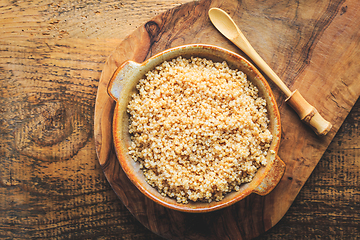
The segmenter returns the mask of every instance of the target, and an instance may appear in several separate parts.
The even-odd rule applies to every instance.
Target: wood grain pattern
[[[0,5],[0,133],[0,154],[1,158],[0,179],[0,237],[4,239],[49,238],[64,239],[163,239],[144,227],[126,208],[116,195],[106,179],[98,161],[92,132],[94,128],[95,99],[102,70],[107,59],[126,37],[138,27],[148,23],[147,27],[152,30],[152,50],[146,53],[146,57],[165,47],[184,43],[187,36],[180,27],[173,30],[174,37],[168,36],[171,45],[156,37],[156,23],[166,22],[170,17],[168,11],[153,21],[149,20],[165,10],[190,1],[157,1],[147,0],[137,1],[125,0],[120,2],[106,1],[57,1],[38,0],[29,2],[1,0]],[[246,34],[265,60],[294,88],[299,88],[310,96],[319,94],[318,88],[303,79],[312,78],[315,84],[322,83],[322,95],[331,92],[320,104],[327,113],[335,104],[337,109],[331,117],[341,123],[357,98],[359,73],[357,67],[359,48],[359,34],[353,30],[360,24],[356,11],[359,7],[357,1],[317,1],[315,9],[312,1],[297,2],[293,1],[247,1],[218,4],[230,12],[238,11],[237,21],[246,26]],[[327,237],[331,238],[354,239],[359,235],[359,169],[359,114],[360,105],[358,101],[328,148],[309,179],[300,192],[284,218],[274,227],[258,239],[295,239]],[[232,228],[247,227],[236,222],[224,227],[225,219],[219,214],[213,214],[211,219],[191,215],[180,218],[190,220],[186,226],[170,226],[165,236],[197,233],[202,226],[201,234],[219,236],[223,239],[231,238]],[[231,44],[212,31],[201,13],[201,2],[195,2],[194,17],[173,24],[184,23],[193,35],[191,40],[210,42],[237,51]],[[154,232],[162,232],[167,230],[155,222],[160,218],[165,221],[170,214],[163,210],[147,209],[136,208],[134,211],[141,222],[147,223]],[[290,128],[301,126],[299,131],[309,131],[291,114],[282,121],[293,122],[284,129],[283,142],[295,137],[288,133]],[[262,204],[264,200],[252,197],[245,203],[246,207]],[[299,164],[292,167],[292,174],[307,170]],[[222,227],[223,231],[214,233],[215,229],[209,229],[209,223]],[[263,232],[264,226],[261,222],[253,233]],[[331,87],[325,84],[327,78],[336,80]],[[286,105],[281,105],[281,111],[292,113]],[[198,34],[195,27],[200,25],[206,30]],[[239,207],[236,214],[247,213]],[[123,53],[117,57],[134,57]],[[183,11],[184,17],[194,13]],[[299,146],[305,148],[303,142],[298,141]],[[321,156],[307,156],[306,160]],[[323,67],[329,65],[330,72]],[[166,26],[159,25],[163,31]],[[273,29],[283,29],[277,32]]]
[[[107,97],[106,89],[99,88],[96,109],[107,110],[95,112],[95,123],[99,128],[95,132],[100,162],[109,181],[118,195],[127,207],[139,221],[156,233],[167,238],[176,239],[220,239],[225,232],[228,239],[249,239],[257,236],[275,225],[283,216],[321,157],[331,140],[333,133],[328,137],[317,138],[295,120],[294,115],[287,107],[281,107],[284,125],[283,130],[285,136],[279,154],[287,165],[285,176],[274,191],[265,197],[253,195],[226,209],[211,213],[193,216],[188,214],[170,210],[155,204],[141,194],[131,183],[119,167],[113,167],[117,164],[113,149],[104,151],[103,146],[108,149],[108,144],[111,140],[111,122],[112,114],[107,112],[111,105],[110,101],[104,102]],[[118,56],[124,56],[123,52],[134,52],[134,60],[140,62],[153,55],[167,48],[177,46],[181,44],[202,42],[229,47],[220,42],[221,36],[213,31],[213,38],[204,40],[201,36],[203,32],[210,34],[213,29],[207,16],[208,8],[221,6],[237,17],[234,13],[245,11],[240,3],[223,1],[201,1],[174,9],[153,19],[140,28],[117,48],[118,54],[111,55],[110,60],[104,69],[100,82],[107,83],[115,68],[127,59]],[[332,89],[336,89],[344,83],[321,78],[319,83],[318,76],[311,76],[303,77],[309,70],[311,75],[313,65],[305,61],[296,69],[298,75],[284,80],[290,85],[295,85],[297,80],[302,83],[302,87],[306,84],[310,84],[313,89],[323,88],[328,90],[327,96],[309,95],[310,89],[306,89],[306,95],[318,104],[323,104],[322,109],[334,125],[334,129],[338,129],[343,120],[339,118],[342,111],[352,106],[359,95],[360,89],[352,85],[351,90],[357,93],[353,96],[349,95],[346,100],[336,98]],[[334,10],[331,15],[326,11],[319,15],[319,19],[314,33],[314,26],[298,30],[302,33],[303,43],[289,41],[283,49],[290,51],[298,50],[299,56],[292,56],[297,60],[313,54],[312,58],[317,58],[316,52],[317,48],[328,48],[332,47],[325,40],[332,39],[333,35],[322,37],[331,21],[335,21],[340,2],[329,2],[327,7]],[[320,55],[329,60],[328,66],[332,65],[335,69],[342,68],[343,64],[333,60],[329,55]],[[308,19],[302,17],[298,22],[310,26]],[[315,14],[311,10],[302,14],[311,18]],[[329,69],[316,67],[316,75],[322,70],[328,73]],[[328,99],[333,96],[337,101],[326,102],[322,99]],[[329,114],[335,111],[339,115],[331,118]],[[191,28],[181,31],[184,26],[189,24]],[[277,94],[280,104],[284,96]],[[296,149],[292,148],[293,145],[298,145]],[[101,142],[105,138],[106,145]],[[290,36],[282,35],[285,39]],[[279,51],[275,48],[272,53]],[[264,43],[255,41],[259,45]],[[307,45],[309,41],[314,43]],[[263,51],[269,51],[270,47]],[[352,105],[347,106],[350,101]],[[346,45],[350,45],[349,40]]]

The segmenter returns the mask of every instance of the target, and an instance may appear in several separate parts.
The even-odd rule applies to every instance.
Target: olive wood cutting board
[[[360,2],[356,0],[310,1],[284,1],[272,0],[266,1],[202,0],[182,5],[161,14],[147,22],[121,42],[109,57],[104,67],[98,87],[95,109],[95,127],[94,131],[97,155],[104,172],[114,191],[133,215],[145,226],[158,235],[170,239],[250,239],[260,235],[276,224],[284,215],[315,167],[354,104],[360,95],[360,70],[358,66],[360,59],[360,16],[357,12],[360,7]],[[322,116],[333,124],[332,130],[325,136],[319,137],[307,126],[302,123],[295,112],[286,104],[284,95],[269,81],[277,100],[281,116],[282,134],[279,155],[286,165],[285,174],[276,188],[265,197],[254,194],[227,208],[205,214],[184,213],[162,207],[144,196],[130,181],[122,170],[115,154],[112,133],[112,119],[115,102],[107,95],[107,85],[116,68],[128,59],[141,62],[155,54],[171,47],[194,43],[212,44],[226,48],[247,57],[216,30],[209,20],[208,11],[212,7],[218,7],[230,14],[258,53],[273,69],[291,90],[298,89],[309,103],[316,107]]]

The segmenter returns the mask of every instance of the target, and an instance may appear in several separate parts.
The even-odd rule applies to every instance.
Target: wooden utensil
[[[274,82],[287,97],[286,102],[296,111],[300,118],[304,122],[314,129],[315,133],[319,135],[326,135],[330,130],[332,126],[330,122],[326,121],[313,106],[309,104],[297,90],[291,92],[289,88],[284,83],[259,55],[254,49],[243,34],[230,16],[224,11],[218,8],[211,8],[209,11],[209,16],[212,23],[220,32],[237,46],[254,61],[257,66]]]

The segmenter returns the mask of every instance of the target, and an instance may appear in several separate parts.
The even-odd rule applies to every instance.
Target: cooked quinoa
[[[193,57],[189,59],[179,57],[170,61],[166,61],[147,73],[145,78],[140,80],[137,86],[138,92],[133,95],[128,107],[130,118],[129,131],[131,135],[132,143],[129,149],[129,154],[135,161],[139,161],[147,182],[164,196],[175,198],[177,202],[186,203],[190,201],[219,201],[224,198],[225,194],[233,190],[238,191],[241,184],[251,181],[259,167],[267,165],[266,156],[273,136],[268,129],[269,120],[267,116],[266,101],[258,95],[258,89],[249,81],[243,72],[230,69],[226,62],[215,62],[205,59]]]

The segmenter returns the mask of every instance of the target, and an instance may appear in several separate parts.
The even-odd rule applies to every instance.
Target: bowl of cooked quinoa
[[[116,102],[113,119],[113,136],[116,153],[122,169],[135,186],[146,196],[161,205],[176,210],[188,212],[208,212],[229,206],[253,193],[266,196],[277,184],[283,175],[285,165],[277,155],[281,133],[280,116],[274,96],[266,80],[252,64],[238,54],[217,46],[198,44],[193,44],[172,48],[153,56],[142,63],[127,61],[117,69],[109,83],[108,90],[109,94]]]

